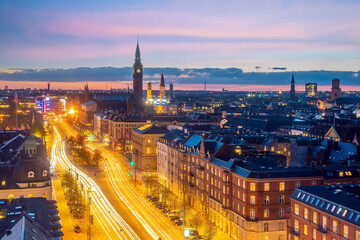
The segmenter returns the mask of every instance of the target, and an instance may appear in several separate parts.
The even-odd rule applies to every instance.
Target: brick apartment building
[[[289,240],[338,240],[360,240],[360,189],[360,184],[347,184],[345,185],[333,185],[311,186],[301,187],[295,190],[291,197],[291,209],[289,229]],[[352,172],[347,171],[343,174],[351,174]]]
[[[259,151],[254,151],[243,145],[240,139],[215,136],[208,138],[193,134],[189,137],[166,139],[161,138],[158,142],[158,174],[159,182],[181,197],[185,197],[186,201],[196,208],[204,211],[215,224],[231,237],[238,239],[269,239],[283,240],[287,239],[287,221],[289,213],[291,195],[297,187],[309,185],[313,185],[358,182],[359,178],[358,166],[337,164],[331,166],[313,167],[286,167],[286,157],[273,152]],[[344,173],[351,172],[351,174],[338,175],[339,171]],[[166,160],[165,155],[170,153],[170,157]]]

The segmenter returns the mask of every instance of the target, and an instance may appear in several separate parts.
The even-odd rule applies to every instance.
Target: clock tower
[[[136,111],[140,111],[142,110],[143,100],[143,66],[141,62],[139,45],[137,41],[137,44],[135,56],[135,62],[133,65],[133,96],[135,108]]]

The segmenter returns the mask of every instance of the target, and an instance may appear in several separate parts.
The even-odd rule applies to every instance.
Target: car
[[[179,220],[179,217],[177,216],[175,216],[171,218],[171,221],[174,221]]]
[[[158,198],[154,197],[148,200],[152,202],[157,202],[158,200]]]
[[[167,213],[171,210],[165,209],[161,212],[165,215],[167,215]]]
[[[74,232],[76,233],[80,233],[81,231],[81,227],[78,225],[77,224],[74,228]]]
[[[178,220],[173,223],[177,226],[181,226],[183,222],[180,220]]]
[[[150,195],[146,196],[146,199],[151,200],[153,197]]]
[[[192,240],[205,240],[205,237],[201,235],[198,235],[194,237],[193,236]]]
[[[157,205],[156,203],[156,208],[159,209],[164,209],[165,207],[165,206],[159,203]]]

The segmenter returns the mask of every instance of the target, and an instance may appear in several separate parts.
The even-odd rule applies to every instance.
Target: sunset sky
[[[78,0],[74,1],[12,0],[0,2],[0,69],[19,68],[73,68],[81,66],[92,67],[110,66],[115,67],[131,66],[133,61],[137,35],[139,36],[143,64],[147,67],[167,67],[190,68],[217,67],[222,68],[235,67],[247,71],[256,71],[255,67],[260,65],[259,71],[270,71],[274,67],[286,67],[289,71],[312,70],[360,71],[360,1],[343,0],[259,1],[241,1],[237,0],[217,1],[206,0],[188,1],[100,1]]]

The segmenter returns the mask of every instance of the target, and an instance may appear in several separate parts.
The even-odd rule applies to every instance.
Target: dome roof
[[[50,173],[48,164],[39,158],[32,157],[24,160],[21,160],[17,165],[14,170],[13,175],[14,180],[18,183],[37,182],[41,182],[50,180]]]

